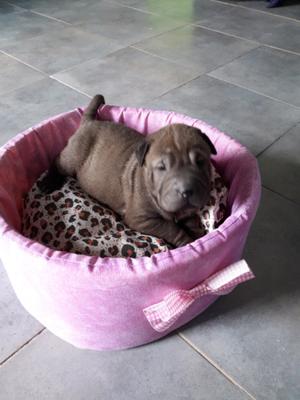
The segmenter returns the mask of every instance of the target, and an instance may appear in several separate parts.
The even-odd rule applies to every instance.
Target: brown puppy
[[[174,124],[166,127],[146,137],[123,125],[95,119],[97,108],[105,102],[103,96],[97,95],[92,99],[83,116],[80,127],[70,139],[67,145],[56,159],[55,166],[50,171],[44,180],[42,186],[49,191],[56,189],[63,181],[57,172],[63,175],[75,176],[84,190],[96,199],[106,204],[116,212],[122,215],[126,224],[131,228],[141,232],[162,238],[174,246],[180,246],[191,242],[194,238],[175,222],[178,215],[183,213],[187,210],[200,208],[207,202],[210,190],[210,154],[216,154],[216,150],[208,138],[199,129],[181,124]]]

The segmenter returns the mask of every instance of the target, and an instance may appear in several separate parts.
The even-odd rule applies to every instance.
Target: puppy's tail
[[[91,121],[95,119],[98,108],[102,105],[105,104],[105,100],[103,96],[99,94],[97,95],[95,95],[91,101],[88,106],[85,110],[82,117],[82,122],[89,121]]]

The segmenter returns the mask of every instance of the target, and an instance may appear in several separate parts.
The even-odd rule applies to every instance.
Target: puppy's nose
[[[193,194],[193,190],[189,189],[185,189],[187,190],[183,190],[181,193],[181,196],[185,199],[186,199],[190,198]]]

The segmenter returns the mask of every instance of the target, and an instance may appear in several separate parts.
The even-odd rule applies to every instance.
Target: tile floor
[[[24,311],[14,294],[2,266],[0,266],[0,400],[91,399],[233,400],[237,399],[300,400],[300,91],[300,1],[286,0],[284,8],[266,9],[264,1],[166,0],[13,0],[8,2],[0,0],[0,145],[19,132],[49,116],[88,103],[88,98],[97,92],[103,93],[109,103],[170,109],[201,118],[227,132],[247,146],[258,158],[262,173],[263,193],[261,204],[245,250],[245,255],[258,279],[237,288],[233,293],[219,300],[198,318],[169,337],[156,343],[126,351],[102,353],[78,350],[56,338]]]

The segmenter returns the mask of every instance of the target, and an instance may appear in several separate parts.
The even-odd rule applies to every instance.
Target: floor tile
[[[68,27],[57,31],[50,31],[45,34],[25,40],[21,40],[4,48],[5,52],[11,54],[21,60],[49,74],[55,73],[96,57],[102,57],[122,47],[117,41],[103,37],[89,34],[81,31],[73,27]],[[32,54],[36,55],[33,58]]]
[[[54,75],[54,77],[89,95],[93,95],[97,92],[104,93],[108,103],[134,105],[141,105],[146,101],[159,96],[165,92],[197,76],[199,72],[191,67],[187,67],[183,70],[180,66],[131,48],[127,48],[116,52],[106,57],[89,61],[69,70]]]
[[[222,298],[182,331],[184,336],[234,378],[256,398],[264,400],[298,399],[300,391],[299,370],[300,361],[299,342],[300,321],[299,317],[300,297],[300,271],[298,262],[300,234],[299,227],[300,207],[267,190],[264,190],[261,206],[246,246],[245,257],[256,274],[256,279],[240,286],[229,295]]]
[[[245,7],[259,10],[268,13],[288,17],[294,19],[300,20],[300,5],[299,0],[284,0],[282,6],[273,8],[267,8],[267,4],[265,0],[242,0],[238,1],[234,0],[225,0],[225,2],[232,3],[241,6]]]
[[[261,155],[258,159],[262,174],[262,181],[265,186],[296,202],[300,205],[300,158],[299,154],[300,146],[300,125],[297,126],[284,135],[281,139],[276,142]]]
[[[0,79],[0,93],[1,95],[8,92],[26,85],[30,83],[44,78],[46,76],[40,73],[29,67],[23,64],[4,54],[0,53],[0,72],[1,70]]]
[[[83,29],[91,33],[96,33],[111,38],[116,39],[127,45],[169,30],[182,25],[182,22],[174,19],[141,11],[121,5],[116,2],[89,0],[75,0],[73,3],[67,0],[50,2],[36,0],[28,4],[33,10],[76,25],[80,25]]]
[[[77,25],[83,29],[91,33],[104,35],[111,38],[120,40],[123,44],[128,45],[170,30],[182,25],[183,23],[175,19],[144,12],[112,3],[100,2],[85,8],[80,14],[76,14],[65,19]]]
[[[227,133],[238,140],[245,145],[255,154],[257,154],[264,149],[285,132],[297,123],[300,119],[300,110],[293,107],[256,94],[252,92],[207,76],[202,76],[177,89],[171,91],[165,95],[146,105],[160,109],[174,110],[203,120]]]
[[[138,400],[142,399],[187,400],[205,400],[209,398],[220,400],[227,398],[233,400],[250,399],[244,393],[230,383],[209,364],[180,339],[176,336],[169,337],[162,341],[142,347],[125,351],[109,352],[95,352],[78,350],[56,338],[51,334],[47,332],[41,335],[4,366],[1,372],[0,381],[2,394],[5,400],[23,400],[24,392],[29,400],[55,400],[59,398],[77,400],[85,399],[94,400],[102,398],[106,400]]]
[[[298,400],[300,391],[299,370],[300,361],[299,338],[299,228],[299,139],[300,135],[299,86],[299,56],[262,46],[272,46],[300,53],[300,4],[298,0],[284,0],[284,7],[266,9],[267,1],[253,0],[183,0],[2,0],[0,4],[0,50],[4,48],[56,78],[52,80],[0,53],[0,145],[16,134],[48,117],[87,103],[89,98],[57,81],[62,80],[91,96],[98,92],[103,93],[110,103],[175,110],[205,120],[230,134],[257,154],[264,186],[263,201],[246,247],[245,256],[258,278],[240,286],[229,295],[223,298],[181,331],[190,341],[259,400]],[[0,372],[0,398],[4,400],[94,399],[133,400],[161,399],[166,400],[248,399],[244,392],[238,389],[181,339],[175,335],[156,343],[128,351],[101,353],[77,350],[45,331],[5,363]],[[0,364],[43,328],[20,305],[0,264]],[[141,51],[130,48],[119,50],[119,46],[141,46]],[[280,99],[276,101],[255,92]],[[209,76],[199,74],[210,72]]]
[[[201,26],[207,27],[226,33],[257,41],[261,43],[300,53],[300,24],[297,22],[276,16],[263,13],[249,9],[237,7],[230,7],[230,9],[226,10],[222,13],[213,13],[198,21]]]
[[[218,3],[207,0],[187,0],[183,1],[165,0],[120,0],[121,3],[126,4],[135,8],[158,14],[172,17],[178,19],[182,21],[191,22],[197,21],[206,17],[207,16],[217,15],[232,8],[225,4]]]
[[[85,96],[65,86],[60,84],[53,80],[46,78],[40,81],[35,82],[22,88],[9,93],[5,97],[0,99],[0,146],[16,134],[23,131],[33,125],[36,124],[49,117],[88,103],[89,99]]]
[[[62,9],[66,7],[75,8],[83,8],[88,5],[102,0],[50,0],[52,1],[46,0],[9,0],[16,5],[25,9],[37,11],[47,15],[52,12],[56,12],[61,6]]]
[[[0,363],[2,362],[42,329],[43,327],[25,311],[19,302],[11,286],[1,261],[0,262]]]
[[[166,58],[185,66],[193,65],[201,73],[206,72],[226,63],[258,46],[251,42],[245,41],[204,29],[194,26],[187,26],[137,43],[135,47]]]
[[[14,12],[22,11],[22,8],[16,6],[10,3],[1,0],[0,5],[0,14],[2,14],[2,15]]]
[[[264,47],[260,47],[224,66],[210,73],[209,75],[259,92],[264,94],[287,102],[296,106],[300,107],[300,56]]]
[[[48,31],[55,31],[64,27],[65,27],[65,24],[46,18],[42,16],[31,13],[27,11],[22,12],[13,13],[5,14],[0,14],[0,25],[1,29],[0,44],[0,50],[6,45],[22,39],[26,39],[31,37],[35,37],[44,33]]]

